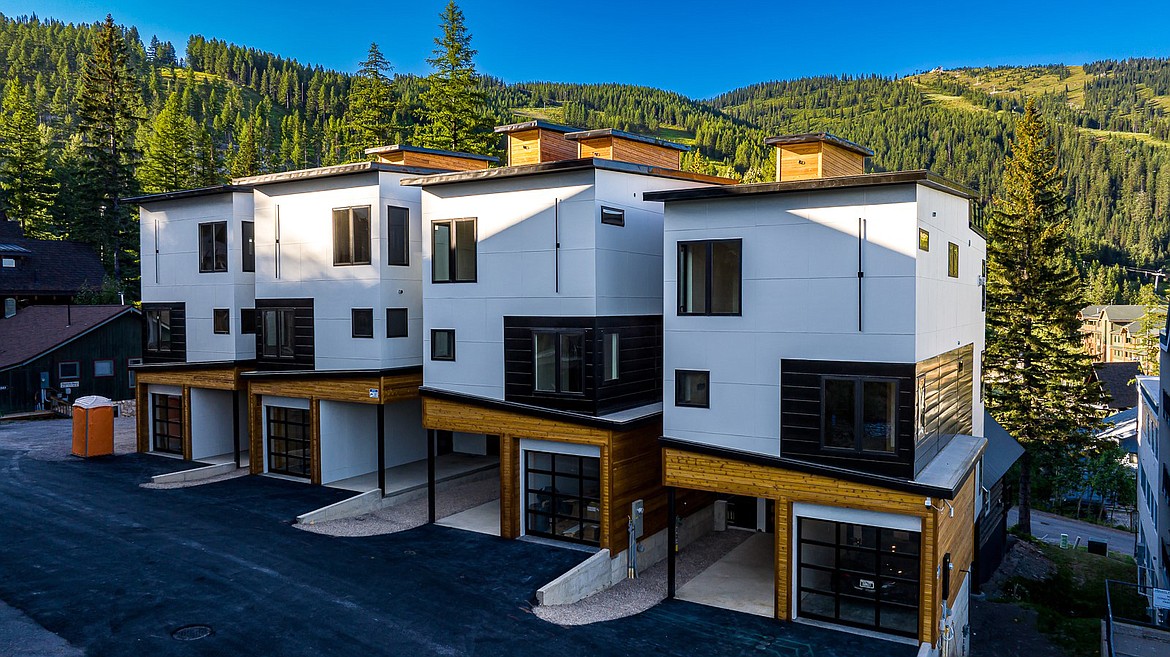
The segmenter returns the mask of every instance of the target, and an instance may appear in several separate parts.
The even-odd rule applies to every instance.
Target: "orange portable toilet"
[[[76,400],[73,405],[73,422],[72,455],[85,457],[113,455],[113,427],[114,405],[111,400],[98,396],[86,396]]]

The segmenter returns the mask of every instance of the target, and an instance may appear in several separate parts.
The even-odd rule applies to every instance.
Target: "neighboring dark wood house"
[[[1005,553],[1007,529],[1006,520],[1010,502],[1004,495],[1004,477],[1017,460],[1023,455],[1024,449],[1011,435],[989,415],[985,414],[984,433],[988,443],[983,459],[982,483],[987,497],[982,512],[977,519],[977,543],[974,581],[976,589],[986,583],[1001,563]]]
[[[85,395],[100,395],[115,400],[133,399],[134,382],[128,365],[140,362],[142,343],[141,313],[130,306],[103,305],[93,306],[46,305],[21,308],[12,316],[0,320],[0,414],[34,410],[43,402],[42,387],[46,388],[46,394],[72,400]]]
[[[1142,374],[1139,363],[1126,361],[1094,363],[1092,379],[1099,382],[1109,398],[1104,404],[1109,409],[1113,411],[1121,411],[1137,407],[1138,395],[1135,383],[1136,377]]]
[[[69,303],[82,289],[101,288],[105,272],[99,257],[89,246],[78,242],[59,240],[39,240],[23,238],[17,223],[0,219],[0,299],[14,299],[17,306]]]

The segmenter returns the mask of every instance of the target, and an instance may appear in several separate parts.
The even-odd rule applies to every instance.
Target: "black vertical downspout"
[[[675,487],[671,486],[667,488],[668,504],[668,522],[667,589],[667,599],[675,599],[677,546],[676,509]]]
[[[432,524],[436,522],[436,494],[435,467],[436,461],[435,430],[429,429],[427,431],[428,455],[428,522]]]
[[[863,280],[864,276],[863,265],[863,247],[865,236],[864,234],[866,226],[865,219],[859,217],[858,224],[858,257],[857,261],[858,293],[857,303],[858,311],[858,331],[862,333],[863,329],[862,319],[863,303],[862,299],[863,293]]]
[[[554,241],[555,245],[554,254],[554,291],[559,294],[559,254],[560,250],[559,231],[559,198],[554,199]]]
[[[241,467],[241,454],[240,417],[240,400],[238,391],[233,391],[233,407],[232,411],[233,423],[233,441],[235,464],[237,469]]]
[[[377,455],[378,483],[382,498],[386,496],[386,483],[385,460],[386,455],[385,434],[385,410],[384,405],[380,404],[376,406],[377,414]]]

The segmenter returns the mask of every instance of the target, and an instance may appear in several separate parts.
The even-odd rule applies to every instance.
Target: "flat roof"
[[[418,167],[367,161],[331,166],[296,170],[235,179],[231,182],[237,185],[247,185],[252,187],[270,184],[374,172],[384,172],[423,175],[448,172],[449,170],[436,168]]]
[[[771,146],[780,146],[794,144],[820,142],[829,143],[844,149],[866,156],[873,156],[874,152],[870,149],[851,141],[826,132],[807,133],[792,135],[785,135],[766,138],[763,144]]]
[[[580,131],[580,128],[562,125],[553,123],[539,119],[536,119],[527,121],[494,127],[494,133],[508,133],[533,129],[541,129],[564,133],[570,133]]]
[[[739,185],[737,180],[653,166],[599,158],[580,158],[582,159],[562,160],[534,164],[469,171],[447,172],[403,179],[400,184],[408,186],[421,186],[460,183],[488,180],[596,169],[626,173],[726,185],[730,184]]]
[[[861,187],[916,183],[966,199],[976,199],[975,191],[940,177],[926,170],[913,170],[897,172],[865,174],[794,181],[745,184],[731,186],[646,192],[643,200],[670,202],[713,199],[765,194],[777,194]]]
[[[121,199],[126,202],[141,205],[149,203],[222,194],[251,191],[251,186],[236,184],[224,184],[215,186],[136,196]]]
[[[460,402],[482,407],[522,413],[526,415],[605,429],[623,429],[630,428],[661,417],[663,404],[659,402],[603,415],[594,415],[554,409],[501,400],[490,399],[464,393],[449,391],[424,385],[419,388],[421,396]]]
[[[954,435],[944,448],[924,467],[912,481],[918,485],[935,487],[957,491],[986,448],[988,443],[987,438],[965,435]]]
[[[580,131],[566,134],[564,138],[576,141],[604,137],[615,137],[682,151],[691,151],[690,147],[677,143],[643,135],[608,128]]]
[[[364,153],[368,155],[401,152],[410,152],[454,157],[492,162],[499,162],[498,158],[490,156],[486,156],[478,154],[445,150],[420,147],[401,144],[394,144],[365,149]]]

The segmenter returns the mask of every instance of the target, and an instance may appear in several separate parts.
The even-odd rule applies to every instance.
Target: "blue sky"
[[[728,2],[601,0],[578,3],[557,3],[463,0],[480,71],[511,81],[621,82],[662,87],[694,97],[706,97],[753,82],[833,73],[903,75],[940,66],[1053,63],[1077,64],[1098,59],[1170,55],[1170,1],[1104,3],[1074,0],[909,2],[810,1]],[[219,38],[334,68],[352,71],[374,40],[400,72],[424,73],[444,0],[381,1],[372,3],[233,0],[170,2],[163,0],[43,0],[31,2],[0,1],[0,12],[10,16],[33,13],[70,22],[92,22],[111,12],[119,23],[137,25],[145,41],[153,34],[174,42],[181,57],[189,33]]]

